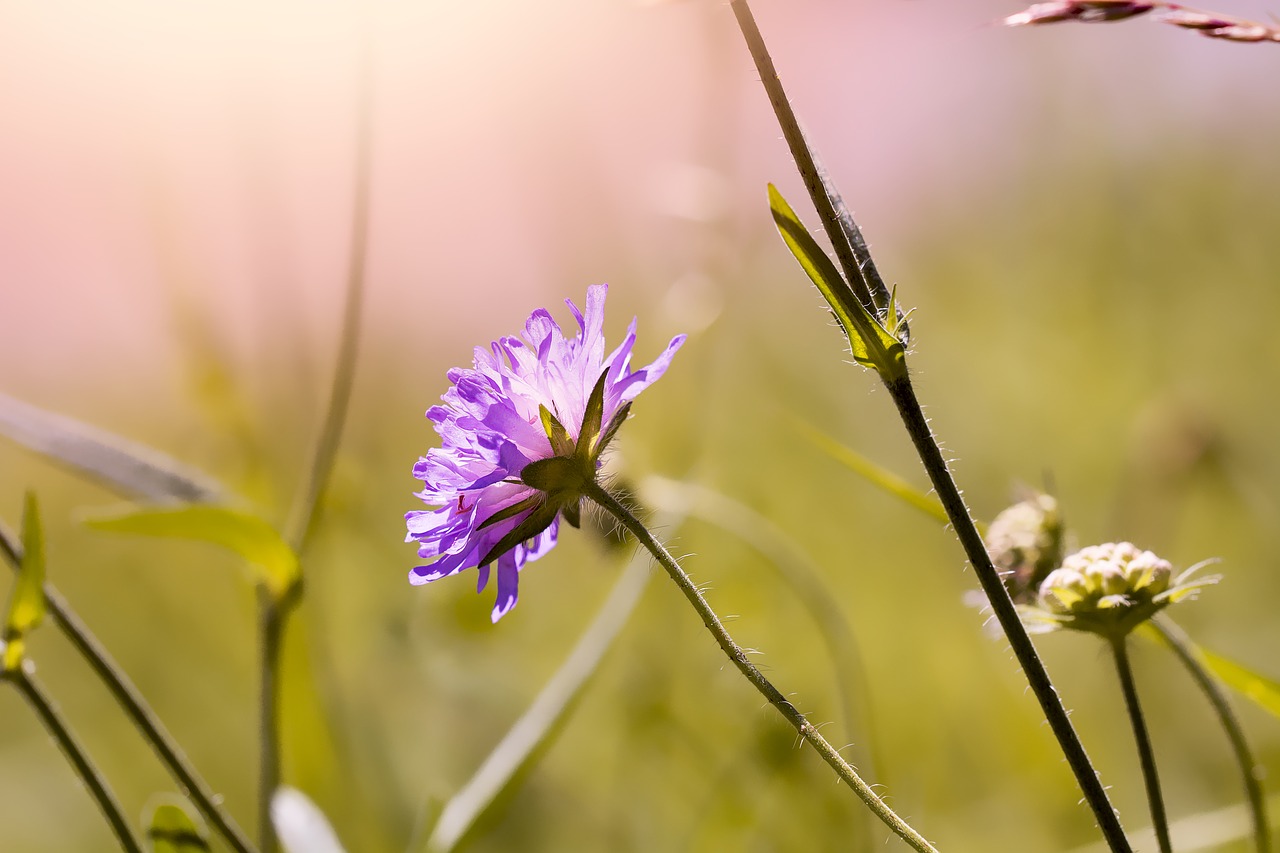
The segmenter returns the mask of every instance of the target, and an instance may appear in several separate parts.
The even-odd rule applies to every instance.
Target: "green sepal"
[[[608,371],[607,367],[599,377],[588,399],[575,455],[580,459],[591,460],[595,459],[599,442],[603,418],[604,394]]]
[[[203,826],[197,824],[183,807],[169,802],[155,807],[147,832],[149,846],[152,853],[205,853],[211,850],[206,831]]]
[[[581,498],[569,501],[563,504],[560,509],[561,514],[567,523],[575,529],[579,529],[581,525]]]
[[[534,495],[496,512],[479,525],[476,529],[482,530],[498,522],[512,517],[532,508],[543,501],[543,497],[539,495]]]
[[[555,519],[560,507],[549,499],[533,510],[523,522],[500,539],[478,562],[477,566],[484,566],[522,542],[529,540],[546,530]]]
[[[593,476],[593,462],[576,457],[552,457],[531,462],[521,471],[521,479],[524,484],[547,494],[554,499],[568,495],[580,495]]]
[[[44,538],[37,500],[34,493],[28,491],[25,496],[21,535],[23,550],[18,577],[13,588],[3,631],[3,670],[10,673],[20,667],[25,653],[25,637],[42,622],[45,611],[45,601],[43,589],[45,574],[45,555]]]
[[[849,339],[853,356],[858,363],[875,369],[886,383],[903,379],[906,375],[905,349],[902,343],[863,305],[837,268],[809,232],[775,186],[770,183],[768,190],[771,210],[775,224],[787,246],[828,303]],[[900,328],[896,304],[891,304],[887,312],[895,329]]]
[[[628,402],[619,408],[602,433],[594,455],[597,459],[606,450],[620,428],[627,418],[632,404]]]
[[[278,602],[291,592],[300,580],[299,562],[295,552],[272,526],[258,516],[228,507],[193,505],[176,508],[147,508],[91,518],[86,521],[88,526],[102,531],[207,542],[230,550],[244,559],[254,570],[255,578]]]
[[[571,455],[575,448],[573,440],[567,430],[550,410],[540,404],[539,408],[541,420],[555,456],[564,456]]]

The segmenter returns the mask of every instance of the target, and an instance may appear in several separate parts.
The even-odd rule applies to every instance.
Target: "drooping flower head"
[[[1027,490],[1023,499],[999,513],[989,526],[985,541],[990,556],[1014,602],[1024,604],[1033,601],[1044,578],[1062,563],[1066,548],[1067,532],[1057,500],[1049,494]]]
[[[637,371],[630,367],[636,324],[633,318],[624,341],[607,356],[602,329],[607,285],[589,287],[585,312],[566,299],[579,328],[575,336],[567,337],[545,308],[532,312],[521,336],[506,337],[474,351],[474,367],[449,370],[450,388],[426,414],[443,441],[415,464],[413,474],[425,484],[417,496],[434,509],[406,513],[407,541],[417,541],[419,557],[431,561],[412,569],[409,581],[420,585],[473,568],[479,569],[478,592],[487,586],[491,565],[497,564],[497,599],[491,615],[495,622],[516,605],[519,570],[555,546],[561,517],[577,528],[583,487],[595,479],[601,455],[623,421],[635,396],[661,377],[686,336],[677,336],[654,362]]]

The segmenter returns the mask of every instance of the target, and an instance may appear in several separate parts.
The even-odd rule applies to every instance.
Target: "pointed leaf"
[[[849,339],[853,356],[858,363],[876,369],[887,383],[906,376],[905,348],[862,304],[834,264],[807,230],[794,211],[771,183],[768,188],[771,209],[775,223],[785,243],[831,307]]]
[[[53,413],[0,393],[0,433],[33,451],[68,466],[124,496],[159,503],[183,502],[210,503],[222,500],[227,490],[213,478],[154,449],[62,415]]]
[[[155,807],[147,834],[152,853],[206,853],[211,850],[206,829],[195,821],[182,806],[170,802]]]
[[[185,539],[210,543],[231,550],[248,562],[255,570],[256,579],[278,600],[294,587],[300,576],[297,555],[272,526],[257,516],[233,508],[197,505],[174,508],[147,508],[89,519],[86,524],[98,530],[147,536]]]
[[[40,624],[46,611],[43,587],[45,573],[45,555],[44,540],[37,499],[32,491],[25,495],[22,534],[22,553],[18,577],[13,588],[3,633],[3,669],[9,673],[19,667],[24,656],[26,636]]]
[[[326,816],[305,794],[294,788],[283,786],[275,791],[271,803],[271,819],[282,846],[287,853],[344,853],[344,849]]]

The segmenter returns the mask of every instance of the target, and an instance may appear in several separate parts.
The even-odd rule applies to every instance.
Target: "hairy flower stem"
[[[1131,849],[1115,811],[1036,650],[995,567],[924,415],[909,378],[886,384],[929,477],[980,583],[1054,734],[1113,853],[1129,853]]]
[[[1125,636],[1112,638],[1110,643],[1118,677],[1120,681],[1138,752],[1152,820],[1160,853],[1172,853],[1167,815],[1160,787],[1154,753],[1140,704],[1127,650]]]
[[[615,517],[660,563],[692,605],[721,648],[739,670],[854,791],[873,813],[910,846],[921,853],[936,853],[936,849],[886,805],[806,718],[750,661],[743,649],[737,645],[693,582],[670,554],[635,516],[602,487],[593,482],[586,486],[585,495]]]
[[[1271,853],[1270,831],[1261,779],[1264,769],[1255,759],[1246,740],[1241,726],[1220,684],[1205,668],[1194,645],[1180,628],[1165,616],[1159,615],[1148,622],[1184,665],[1210,702],[1229,740],[1240,770],[1250,811],[1257,853]]]
[[[95,765],[91,761],[55,707],[29,673],[21,666],[0,676],[11,681],[31,706],[72,765],[76,773],[84,783],[110,825],[122,849],[128,853],[143,853],[141,843],[133,832],[118,800]]]
[[[46,607],[54,622],[105,685],[131,722],[144,738],[193,803],[235,853],[253,853],[256,849],[245,833],[218,801],[218,796],[195,768],[136,687],[66,600],[51,583],[46,582],[43,587]],[[0,532],[0,548],[16,571],[22,560],[21,547]]]

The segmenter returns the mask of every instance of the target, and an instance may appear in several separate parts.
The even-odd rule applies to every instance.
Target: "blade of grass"
[[[807,439],[834,459],[882,490],[933,519],[945,525],[951,522],[938,498],[921,491],[888,469],[878,465],[815,427],[797,418],[792,418],[793,426]],[[980,533],[986,526],[979,524]]]
[[[454,849],[485,812],[509,787],[513,785],[547,747],[576,705],[634,610],[651,576],[648,553],[638,549],[611,592],[568,656],[528,708],[486,758],[473,776],[445,805],[423,849],[432,853],[446,853]],[[680,523],[677,516],[659,519],[660,526],[668,527]],[[410,851],[418,845],[411,843]]]
[[[103,485],[120,495],[156,503],[190,502],[195,503],[215,503],[228,498],[227,490],[216,479],[157,450],[63,415],[53,413],[4,394],[0,392],[0,433],[23,446]]]

